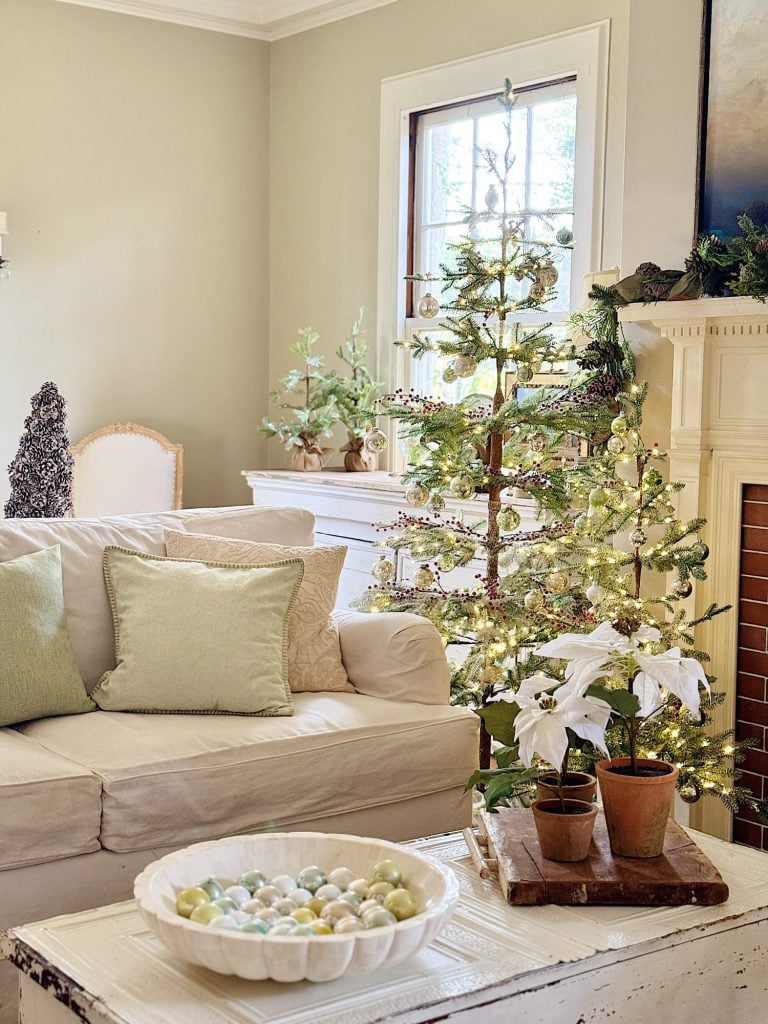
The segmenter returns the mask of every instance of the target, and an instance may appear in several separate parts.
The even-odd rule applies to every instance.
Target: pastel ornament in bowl
[[[195,845],[171,854],[149,865],[136,879],[134,890],[142,918],[155,935],[179,958],[217,972],[254,980],[270,979],[281,982],[322,981],[361,974],[407,960],[432,941],[450,919],[459,897],[458,881],[450,868],[412,849],[381,840],[342,835],[294,832],[234,837]],[[300,871],[305,865],[321,865],[329,871],[340,864],[348,868],[356,880],[373,877],[375,866],[384,861],[394,862],[402,871],[403,883],[413,895],[418,912],[400,920],[377,900],[372,900],[370,909],[377,912],[372,924],[338,909],[343,920],[360,922],[330,931],[328,920],[273,925],[267,935],[256,929],[243,930],[194,922],[176,912],[177,896],[197,879],[218,878],[237,879],[257,867],[269,880],[286,873],[309,890],[320,878],[307,879]]]

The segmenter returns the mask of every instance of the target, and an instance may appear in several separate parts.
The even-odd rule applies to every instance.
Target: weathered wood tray
[[[604,814],[598,811],[590,855],[586,861],[570,864],[547,860],[541,855],[532,813],[527,809],[503,808],[493,815],[482,811],[479,825],[481,842],[487,841],[489,858],[496,859],[500,884],[507,901],[514,905],[540,905],[550,903],[562,905],[597,905],[670,906],[690,904],[715,905],[727,900],[729,891],[719,872],[686,832],[672,820],[668,822],[663,854],[659,858],[639,859],[616,857],[611,853]]]

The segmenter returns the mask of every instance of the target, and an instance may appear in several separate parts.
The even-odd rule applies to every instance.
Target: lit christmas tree
[[[46,382],[32,399],[30,415],[26,418],[17,453],[9,468],[11,493],[3,511],[6,518],[32,517],[36,518],[69,516],[72,511],[72,458],[70,454],[66,420],[66,403],[54,383]]]
[[[480,764],[488,765],[491,734],[502,746],[494,751],[497,767],[477,774],[489,805],[530,791],[532,774],[518,762],[513,728],[516,705],[493,699],[539,669],[556,678],[563,666],[535,656],[536,647],[565,633],[587,633],[606,620],[628,635],[643,624],[660,628],[659,650],[679,646],[685,656],[707,661],[694,645],[693,628],[724,609],[712,606],[698,619],[689,618],[685,604],[695,579],[703,579],[707,548],[697,537],[704,521],[679,522],[672,499],[682,485],[665,482],[658,467],[664,457],[655,445],[647,449],[640,434],[645,387],[635,382],[633,359],[619,328],[615,304],[607,291],[596,290],[597,305],[576,317],[574,327],[589,342],[579,350],[553,339],[549,326],[522,324],[520,313],[543,308],[557,280],[557,246],[526,237],[509,212],[507,182],[512,165],[510,124],[514,98],[508,81],[502,98],[509,144],[502,156],[485,150],[480,154],[499,184],[484,213],[470,213],[468,237],[451,247],[455,262],[441,266],[441,277],[419,276],[415,279],[442,282],[446,314],[436,338],[418,336],[402,344],[417,359],[432,351],[451,358],[447,379],[473,375],[479,363],[489,361],[496,371],[493,399],[472,395],[453,403],[410,392],[390,395],[388,412],[399,421],[400,431],[422,454],[405,472],[406,501],[415,511],[403,512],[382,545],[407,552],[418,565],[411,587],[395,582],[395,564],[383,554],[372,570],[378,582],[360,600],[370,611],[409,610],[430,618],[449,646],[466,654],[454,663],[454,700],[476,707],[487,728]],[[670,760],[680,768],[680,793],[693,803],[702,793],[716,793],[732,807],[742,799],[757,805],[747,790],[734,785],[744,747],[729,734],[708,734],[710,706],[722,697],[702,700],[702,720],[693,721],[673,697],[642,727],[638,753]],[[555,387],[525,388],[536,373],[572,359],[579,368]],[[535,499],[537,528],[520,532],[520,516],[508,499],[521,491]],[[447,573],[478,558],[486,565],[472,587],[451,587]],[[459,519],[444,512],[446,495],[477,501],[477,517]],[[627,753],[626,729],[617,721],[608,731],[613,756]],[[591,456],[579,460],[562,453],[574,435],[590,446]],[[573,752],[571,767],[587,766],[599,756],[583,742]],[[644,574],[653,573],[662,592],[649,592]],[[560,246],[570,244],[570,232],[558,232]]]

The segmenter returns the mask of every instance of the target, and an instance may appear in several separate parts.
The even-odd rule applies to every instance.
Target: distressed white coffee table
[[[463,893],[453,921],[432,946],[398,968],[325,984],[248,982],[195,968],[175,959],[146,928],[130,902],[13,929],[3,937],[1,951],[20,972],[21,1020],[26,1024],[256,1024],[422,1024],[439,1021],[458,1024],[645,1024],[660,1019],[675,1024],[765,1024],[768,1017],[768,855],[696,834],[696,838],[730,885],[731,899],[721,906],[664,908],[509,907],[494,882],[479,879],[459,834],[418,841],[416,847],[454,866]]]

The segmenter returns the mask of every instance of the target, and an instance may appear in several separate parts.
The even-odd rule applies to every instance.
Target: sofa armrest
[[[395,701],[445,705],[449,703],[451,674],[440,635],[431,622],[418,615],[404,612],[364,613],[347,610],[337,610],[333,614],[339,630],[342,659],[351,683],[362,694]]]

